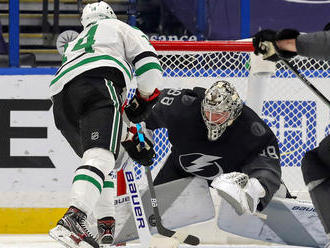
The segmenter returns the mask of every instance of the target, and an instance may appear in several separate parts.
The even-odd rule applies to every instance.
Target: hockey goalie
[[[154,107],[151,114],[144,123],[148,130],[156,130],[160,128],[166,128],[169,139],[172,145],[170,154],[161,168],[154,167],[155,178],[154,182],[162,211],[162,219],[168,228],[175,228],[207,220],[214,217],[212,200],[210,199],[209,186],[214,188],[223,200],[219,208],[218,227],[223,230],[246,237],[272,242],[293,245],[321,247],[328,241],[311,203],[298,201],[292,198],[283,185],[284,190],[280,197],[273,197],[281,185],[281,170],[279,160],[279,150],[275,135],[258,115],[243,103],[235,89],[228,81],[217,81],[208,89],[199,88],[189,89],[166,89],[161,92],[160,99]],[[136,133],[123,144],[131,158],[139,162],[139,142]],[[147,209],[146,216],[150,213]],[[172,215],[176,216],[174,221]]]

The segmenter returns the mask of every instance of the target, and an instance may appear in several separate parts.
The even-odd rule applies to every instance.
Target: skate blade
[[[230,195],[223,191],[218,189],[218,194],[232,206],[237,214],[240,216],[244,214],[246,212],[245,209],[243,209],[240,203]]]
[[[64,227],[60,225],[57,226],[49,231],[49,236],[60,243],[64,246],[68,248],[92,248],[94,247],[84,241],[80,241],[78,245],[71,237],[71,232],[67,229]]]
[[[99,247],[102,248],[109,248],[114,247],[114,245],[110,244],[99,244]]]

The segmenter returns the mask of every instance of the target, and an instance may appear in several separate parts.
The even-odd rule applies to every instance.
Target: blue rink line
[[[0,75],[55,75],[57,68],[0,68]]]

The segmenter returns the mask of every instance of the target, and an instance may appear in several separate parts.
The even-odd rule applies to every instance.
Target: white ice
[[[65,247],[53,240],[47,235],[0,235],[0,248],[65,248]],[[235,248],[233,247],[242,248],[265,248],[271,246],[241,245],[231,245],[200,245],[197,247],[204,248]],[[272,248],[299,248],[296,246],[285,246],[273,245]],[[140,246],[137,244],[130,244],[125,247],[139,248]],[[194,246],[187,246],[183,245],[179,248],[190,248]]]

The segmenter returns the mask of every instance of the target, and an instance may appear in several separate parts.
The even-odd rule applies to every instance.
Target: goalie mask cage
[[[281,156],[282,178],[291,193],[301,199],[308,199],[308,193],[303,181],[301,170],[301,161],[306,151],[315,148],[323,137],[329,133],[329,108],[310,90],[283,64],[263,61],[254,55],[252,43],[247,41],[223,41],[201,42],[157,41],[152,43],[158,53],[163,70],[163,80],[161,88],[192,88],[196,86],[208,87],[217,80],[226,80],[234,85],[245,103],[257,112],[270,127],[278,139]],[[324,94],[329,98],[330,86],[329,80],[330,70],[328,62],[305,58],[298,56],[291,60],[296,67]],[[154,134],[156,157],[153,167],[160,167],[166,156],[170,151],[170,144],[167,138],[167,133],[165,129],[157,129]],[[136,166],[137,177],[142,176],[141,166]]]

